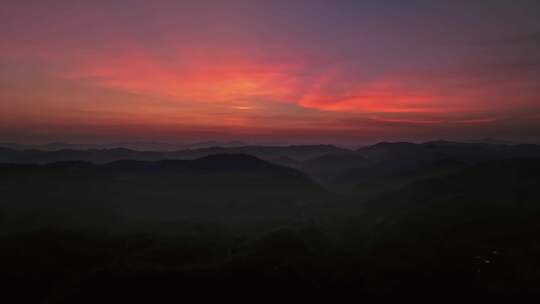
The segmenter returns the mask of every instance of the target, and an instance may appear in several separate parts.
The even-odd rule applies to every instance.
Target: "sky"
[[[448,1],[348,0],[198,1],[134,0],[50,1],[4,0],[0,9],[0,141],[27,143],[58,141],[85,143],[124,141],[185,142],[212,140],[239,140],[255,143],[326,143],[351,145],[387,141],[466,140],[493,138],[524,142],[540,142],[540,1],[456,0]]]

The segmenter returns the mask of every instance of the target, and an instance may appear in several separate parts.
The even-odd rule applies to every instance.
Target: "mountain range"
[[[123,148],[51,151],[1,148],[0,156],[0,281],[19,302],[93,303],[106,299],[113,302],[148,302],[157,297],[165,301],[179,292],[199,297],[211,289],[219,294],[234,293],[242,286],[243,294],[255,296],[272,291],[318,298],[320,294],[369,297],[392,296],[398,299],[404,295],[453,298],[508,299],[539,293],[537,283],[540,276],[538,235],[540,228],[540,146],[437,141],[424,143],[382,143],[353,150],[326,145],[304,146],[253,146],[205,148],[173,151],[137,151]]]
[[[250,155],[273,163],[297,169],[305,173],[314,179],[330,187],[349,188],[370,179],[407,175],[426,170],[441,163],[456,163],[471,164],[491,160],[498,160],[514,158],[540,158],[540,145],[520,144],[465,143],[444,141],[433,141],[420,144],[401,142],[384,142],[354,150],[328,145],[284,146],[256,146],[212,147],[188,149],[172,151],[141,151],[124,148],[104,149],[72,149],[50,150],[0,148],[0,163],[24,163],[43,164],[62,161],[82,161],[101,164],[122,160],[157,161],[166,160],[189,160],[216,154],[241,154]]]

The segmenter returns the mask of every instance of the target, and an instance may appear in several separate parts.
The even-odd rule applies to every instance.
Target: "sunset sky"
[[[54,141],[85,142],[139,141],[188,142],[210,140],[240,140],[255,143],[313,143],[360,144],[388,140],[424,141],[434,139],[469,140],[489,137],[517,141],[540,142],[540,1],[455,0],[451,1],[390,0],[356,1],[351,0],[223,1],[96,0],[90,1],[44,1],[6,0],[0,6],[0,140],[28,143]]]

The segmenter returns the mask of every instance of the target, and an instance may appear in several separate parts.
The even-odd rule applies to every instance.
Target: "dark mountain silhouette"
[[[444,159],[428,165],[424,165],[406,170],[402,170],[391,168],[384,168],[384,165],[375,166],[362,171],[357,169],[348,170],[339,177],[336,181],[339,185],[343,185],[343,191],[357,198],[367,200],[375,198],[380,195],[388,192],[397,190],[414,182],[429,178],[447,175],[467,167],[466,163],[450,159]],[[377,172],[377,167],[381,168],[381,172]],[[351,174],[351,176],[346,175]]]
[[[508,293],[526,293],[535,290],[538,272],[536,257],[540,250],[536,238],[540,229],[540,160],[512,159],[477,164],[447,175],[421,180],[383,196],[365,205],[365,214],[362,218],[364,231],[369,231],[371,258],[379,263],[380,271],[391,269],[405,273],[410,272],[442,273],[449,278],[456,272],[462,273],[461,280],[467,277],[475,278],[476,287],[493,291],[501,287]],[[535,272],[521,272],[519,268],[535,267]]]
[[[355,199],[339,202],[335,208],[341,210],[335,217],[341,219],[335,222],[348,266],[357,263],[361,279],[374,292],[415,296],[419,294],[437,296],[448,291],[449,285],[457,297],[518,297],[538,293],[537,281],[540,271],[537,257],[540,252],[537,236],[540,231],[540,159],[506,159],[467,165],[463,164],[449,171],[420,177],[394,188],[390,188],[371,201]],[[354,281],[356,277],[351,274],[345,281]],[[328,209],[328,215],[337,210]]]
[[[398,191],[383,196],[379,202],[375,203],[379,206],[385,201],[391,202],[393,207],[404,206],[408,208],[414,208],[425,203],[442,204],[450,204],[454,207],[458,204],[466,204],[476,201],[476,205],[482,205],[496,207],[498,202],[502,202],[508,207],[518,210],[522,202],[532,202],[540,197],[540,159],[509,159],[505,160],[483,162],[446,175],[431,178],[416,182]]]
[[[521,144],[515,145],[472,143],[467,143],[444,141],[434,141],[421,144],[405,143],[382,143],[357,150],[357,152],[372,160],[377,160],[392,161],[399,160],[414,163],[423,163],[443,159],[453,159],[465,162],[476,162],[494,159],[519,158],[536,158],[540,157],[540,145],[525,145]]]
[[[3,207],[13,210],[31,209],[61,213],[80,214],[80,210],[119,216],[152,219],[172,220],[199,216],[223,218],[233,217],[236,219],[263,216],[267,218],[279,217],[292,218],[299,216],[303,205],[319,200],[327,194],[323,189],[297,170],[268,163],[252,156],[233,154],[207,156],[196,160],[169,160],[150,162],[123,160],[100,165],[77,161],[53,163],[45,165],[11,164],[0,164],[0,178],[4,181],[0,192],[4,199]]]
[[[188,294],[199,296],[212,290],[220,294],[237,294],[239,286],[252,298],[261,294],[293,294],[320,299],[320,294],[325,291],[335,300],[336,295],[352,295],[364,299],[374,296],[432,296],[437,299],[500,299],[540,293],[537,284],[540,274],[538,236],[540,232],[540,146],[435,141],[422,144],[404,143],[382,143],[354,151],[327,146],[205,148],[172,152],[143,152],[126,149],[53,151],[0,149],[0,157],[7,162],[0,165],[0,284],[21,303],[151,302],[160,297],[163,301]],[[312,180],[320,181],[328,191]]]
[[[96,163],[106,163],[115,161],[128,159],[146,161],[154,161],[170,159],[194,159],[216,154],[245,154],[254,156],[265,160],[269,160],[281,157],[287,157],[297,160],[304,160],[328,154],[341,154],[352,153],[352,151],[329,145],[316,145],[312,146],[251,146],[229,147],[213,147],[190,149],[174,151],[137,151],[124,148],[104,149],[85,149],[81,150],[69,149],[53,150],[55,151],[30,149],[26,150],[20,150],[8,148],[0,148],[0,162],[19,163],[38,163],[42,164],[54,162],[74,160],[85,161]]]
[[[448,165],[452,163],[460,164],[473,164],[490,160],[500,160],[516,158],[536,159],[540,157],[540,145],[507,145],[451,142],[445,141],[437,141],[422,144],[406,143],[382,143],[360,149],[355,152],[371,161],[370,165],[359,168],[353,167],[344,169],[333,181],[338,184],[354,185],[375,179],[388,178],[394,178],[399,176],[418,175],[425,171],[431,171],[442,164]]]
[[[84,161],[101,164],[124,160],[152,161],[173,160],[191,160],[215,154],[242,154],[251,155],[281,165],[297,169],[331,189],[365,197],[365,193],[358,190],[370,187],[373,191],[368,196],[376,195],[438,171],[445,172],[451,169],[450,164],[454,163],[457,167],[489,160],[498,160],[514,158],[540,158],[540,146],[521,144],[517,145],[474,143],[464,143],[445,141],[435,141],[420,144],[401,142],[391,143],[385,142],[353,151],[328,145],[302,146],[259,146],[215,147],[174,151],[138,151],[122,148],[99,150],[60,150],[54,151],[32,150],[18,150],[0,147],[0,162],[13,163],[35,163],[44,164],[61,161]],[[388,188],[384,187],[387,180]]]
[[[96,163],[106,163],[118,160],[135,159],[145,161],[168,159],[169,153],[165,152],[159,152],[137,151],[121,148],[101,150],[94,149],[86,150],[76,150],[66,149],[54,151],[38,150],[18,150],[6,148],[0,149],[0,162],[7,163],[17,163],[40,164],[44,164],[63,161],[84,161]]]
[[[220,146],[221,147],[233,147],[246,146],[246,143],[238,141],[230,141],[226,142],[220,141],[209,141],[189,143],[173,143],[155,142],[137,141],[135,142],[125,142],[102,144],[78,144],[62,142],[53,142],[45,144],[21,144],[5,142],[0,143],[0,147],[4,147],[19,150],[43,150],[47,151],[70,150],[106,150],[120,148],[142,151],[176,151],[184,149],[194,149]]]
[[[273,162],[298,169],[315,179],[327,185],[335,181],[336,177],[340,176],[344,172],[353,168],[356,169],[369,168],[373,163],[365,157],[361,155],[353,153],[345,153],[341,154],[328,154],[302,161],[296,160],[289,158],[280,158],[272,160]]]
[[[540,145],[517,145],[451,142],[447,141],[434,141],[420,144],[402,142],[390,143],[385,142],[362,148],[352,153],[329,154],[306,160],[297,160],[284,157],[275,159],[271,161],[287,166],[299,169],[325,185],[336,190],[360,194],[365,197],[367,193],[361,189],[369,189],[369,197],[394,189],[415,180],[452,171],[468,165],[490,160],[500,160],[516,158],[524,158],[531,159],[540,158]]]

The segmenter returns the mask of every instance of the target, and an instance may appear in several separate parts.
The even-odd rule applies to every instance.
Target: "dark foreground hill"
[[[407,183],[382,190],[380,195],[369,201],[329,194],[298,171],[242,155],[218,155],[191,161],[164,161],[156,162],[122,161],[99,165],[83,162],[68,162],[45,165],[2,165],[0,170],[2,201],[0,244],[0,282],[5,289],[3,296],[14,296],[17,303],[139,303],[181,301],[194,296],[199,300],[214,296],[236,300],[317,300],[339,301],[340,296],[365,301],[388,297],[400,300],[409,297],[417,301],[429,298],[430,302],[473,300],[486,302],[496,300],[519,301],[521,297],[539,295],[540,270],[538,236],[540,232],[540,160],[523,158],[480,162],[435,161],[427,172],[417,174]],[[348,157],[321,158],[330,167]]]
[[[358,231],[365,229],[364,237],[369,238],[367,257],[378,272],[393,272],[404,289],[413,288],[407,282],[407,276],[415,276],[419,279],[434,282],[438,280],[451,286],[505,294],[522,295],[537,292],[540,273],[538,236],[540,232],[540,160],[514,159],[481,163],[450,174],[418,181],[394,192],[386,194],[364,206],[363,215],[358,218]]]
[[[119,161],[100,165],[84,162],[64,162],[42,165],[0,164],[2,211],[7,223],[11,218],[13,223],[23,218],[35,224],[49,221],[58,222],[65,221],[98,225],[102,221],[125,219],[156,220],[167,221],[198,217],[236,220],[261,218],[295,218],[301,215],[303,207],[327,195],[323,189],[297,170],[272,164],[248,155],[223,154],[209,156],[194,160],[169,160],[153,162],[133,161]]]

